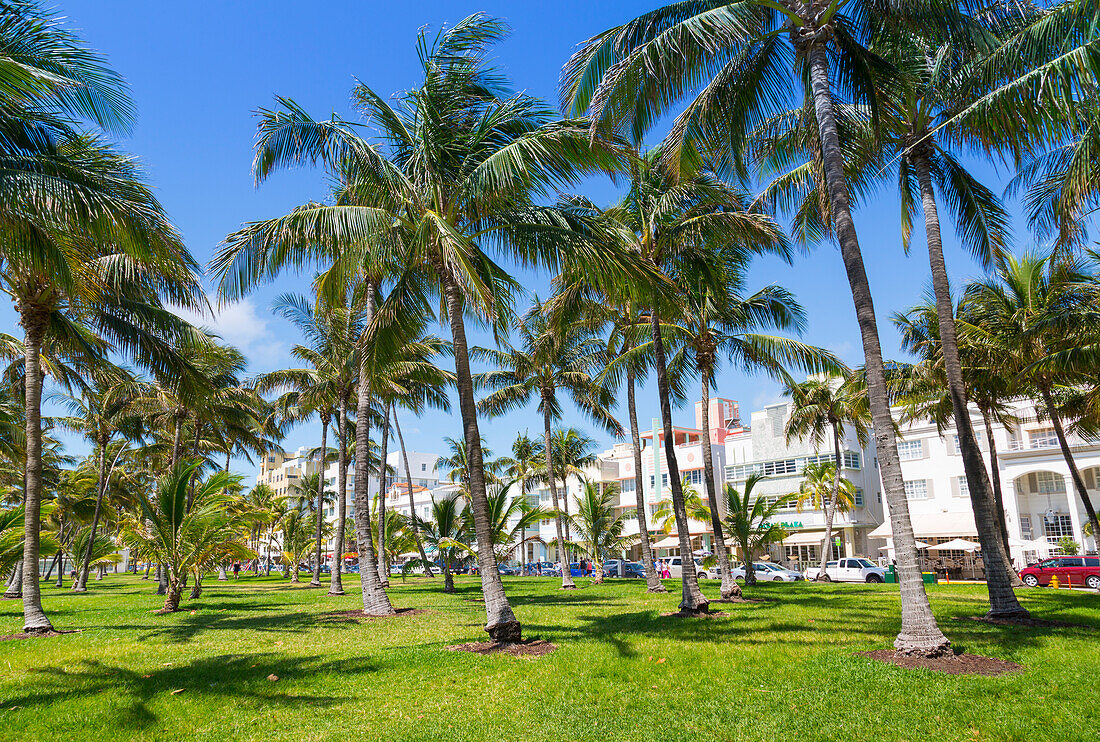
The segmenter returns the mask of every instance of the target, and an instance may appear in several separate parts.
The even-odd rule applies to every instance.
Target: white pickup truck
[[[851,582],[884,583],[885,579],[885,571],[866,558],[855,557],[826,562],[826,581]],[[820,567],[811,567],[805,571],[805,580],[813,580],[817,579]]]

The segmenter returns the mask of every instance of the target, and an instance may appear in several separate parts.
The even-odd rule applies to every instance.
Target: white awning
[[[932,514],[912,514],[911,519],[915,536],[920,538],[956,536],[954,537],[978,536],[972,513],[934,513]],[[890,538],[892,534],[889,520],[870,532],[869,537],[874,538]]]
[[[824,530],[820,531],[799,531],[789,532],[782,542],[785,545],[806,545],[811,544],[820,546],[821,542],[824,537]]]
[[[653,548],[665,549],[672,548],[678,548],[680,544],[678,536],[669,536],[653,544]]]
[[[980,544],[975,542],[964,539],[957,538],[947,542],[927,547],[929,551],[954,550],[959,550],[969,552],[980,550]]]

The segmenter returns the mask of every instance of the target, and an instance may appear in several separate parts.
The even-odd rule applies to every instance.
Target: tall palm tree
[[[559,394],[564,393],[583,414],[612,433],[621,434],[621,428],[609,410],[612,400],[609,390],[600,385],[595,378],[601,357],[601,343],[590,328],[578,323],[557,324],[542,302],[536,301],[533,306],[513,324],[520,340],[518,348],[508,343],[499,349],[474,347],[471,356],[499,369],[474,376],[475,388],[489,390],[489,394],[479,402],[479,409],[491,415],[500,415],[529,403],[533,398],[537,399],[544,426],[543,447],[546,477],[550,489],[562,565],[562,589],[576,589],[569,570],[568,538],[563,527],[564,520],[557,485],[558,476],[565,482],[568,473],[555,468],[553,422],[563,417]]]
[[[841,374],[825,374],[812,377],[801,383],[789,383],[783,393],[792,400],[789,416],[785,424],[785,435],[788,443],[797,438],[807,439],[818,449],[830,441],[832,445],[835,468],[831,470],[834,478],[832,496],[821,504],[825,514],[825,529],[820,552],[820,575],[825,575],[825,566],[832,552],[832,527],[835,514],[841,499],[843,458],[841,446],[846,427],[850,426],[861,446],[866,446],[870,436],[871,417],[865,387],[859,375],[849,371]]]
[[[824,511],[847,512],[855,505],[856,487],[851,481],[837,473],[837,463],[826,461],[820,461],[805,465],[802,471],[802,480],[799,485],[799,489],[794,493],[799,511],[807,504],[815,510],[819,509]],[[831,535],[824,540],[825,548],[829,548]],[[827,527],[831,532],[831,520],[827,515]]]
[[[1100,298],[1100,283],[1075,263],[1057,260],[1050,253],[1043,255],[1008,256],[990,278],[976,281],[966,286],[964,294],[965,311],[963,329],[969,338],[997,353],[1001,373],[1016,373],[1027,389],[1034,390],[1043,405],[1043,412],[1050,420],[1071,476],[1073,486],[1084,506],[1094,533],[1100,533],[1100,523],[1080,470],[1073,456],[1063,422],[1063,413],[1056,397],[1059,385],[1094,378],[1095,359],[1089,351],[1097,346],[1095,335],[1097,302]]]
[[[682,554],[691,554],[690,537],[677,461],[671,409],[672,392],[661,318],[662,311],[671,311],[682,301],[677,286],[700,283],[720,296],[726,293],[729,283],[754,252],[771,251],[787,255],[787,243],[771,218],[748,210],[745,197],[709,172],[701,172],[689,178],[676,179],[662,163],[660,150],[653,150],[637,160],[632,169],[630,190],[618,207],[604,211],[604,216],[618,226],[617,238],[634,250],[640,264],[647,268],[654,279],[619,293],[642,290],[647,309],[653,361],[662,416],[664,453]],[[705,612],[708,607],[693,570],[683,570],[681,612]]]
[[[744,276],[738,271],[733,274],[722,294],[718,295],[704,287],[697,291],[686,292],[680,312],[666,320],[662,329],[673,347],[680,346],[670,363],[692,367],[700,377],[702,390],[700,399],[703,434],[701,443],[705,484],[717,557],[721,578],[721,598],[737,597],[741,591],[734,580],[722,528],[718,489],[713,461],[710,414],[710,397],[716,382],[716,372],[724,355],[734,367],[746,372],[761,371],[776,379],[789,381],[788,366],[811,370],[837,366],[839,362],[831,353],[788,338],[760,333],[767,329],[801,332],[805,324],[804,312],[792,294],[780,286],[770,285],[749,296],[744,295]]]
[[[569,517],[577,534],[578,545],[595,563],[593,584],[603,583],[603,561],[610,556],[619,554],[634,543],[636,536],[625,534],[626,523],[633,515],[628,511],[618,512],[618,491],[616,487],[602,487],[585,479],[581,492],[576,498],[577,512]]]
[[[755,583],[755,572],[752,566],[754,556],[772,543],[780,543],[787,535],[785,529],[774,521],[776,516],[798,496],[793,494],[781,496],[770,502],[771,498],[763,495],[753,497],[753,489],[766,477],[757,473],[749,476],[739,492],[732,484],[725,484],[726,525],[737,546],[744,564],[746,586]]]
[[[278,109],[262,113],[255,171],[260,180],[284,165],[323,161],[334,170],[350,172],[355,205],[307,205],[282,218],[247,226],[230,238],[211,264],[226,296],[238,295],[290,264],[339,250],[346,265],[385,267],[397,275],[381,314],[405,311],[428,313],[432,295],[440,297],[453,338],[459,408],[470,459],[470,491],[482,552],[479,556],[489,635],[495,640],[515,641],[522,632],[508,602],[488,543],[489,515],[475,397],[465,327],[466,315],[475,315],[497,326],[506,316],[515,282],[494,262],[489,249],[514,256],[523,264],[558,268],[565,259],[586,265],[597,282],[635,270],[558,207],[542,205],[542,197],[586,174],[620,167],[622,155],[592,141],[584,123],[559,121],[545,105],[527,95],[513,93],[501,75],[487,65],[487,55],[507,31],[502,23],[478,13],[443,31],[430,41],[422,30],[418,46],[424,79],[418,87],[402,94],[396,107],[366,85],[357,86],[354,97],[384,141],[385,149],[371,147],[353,127],[336,118],[316,122],[291,100],[280,100]]]
[[[731,173],[747,174],[746,139],[756,124],[799,104],[811,111],[816,123],[823,196],[829,208],[828,229],[838,242],[851,289],[864,350],[868,390],[881,473],[895,535],[903,600],[902,630],[894,643],[899,652],[942,655],[950,645],[936,624],[922,583],[893,432],[890,405],[873,302],[852,213],[852,199],[838,127],[837,94],[877,112],[885,91],[895,84],[896,73],[887,62],[867,48],[876,32],[883,28],[945,27],[954,19],[937,4],[919,5],[859,1],[822,5],[794,0],[729,0],[724,2],[678,3],[653,10],[585,41],[563,70],[562,107],[575,115],[589,113],[593,129],[624,131],[638,145],[657,119],[687,94],[698,94],[677,117],[666,140],[666,163],[676,171],[692,172],[706,160]]]
[[[523,501],[530,503],[529,485],[532,480],[537,479],[543,474],[545,467],[544,445],[542,441],[530,437],[527,432],[519,433],[511,446],[511,455],[505,459],[505,473],[511,480],[519,482]],[[521,533],[521,572],[526,575],[527,567],[526,533],[524,529]]]

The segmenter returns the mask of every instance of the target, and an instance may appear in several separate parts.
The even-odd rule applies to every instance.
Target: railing
[[[1009,439],[1009,451],[1039,450],[1054,449],[1059,447],[1058,439],[1050,438],[1042,438],[1038,439]],[[1072,448],[1100,445],[1100,440],[1090,440],[1082,438],[1078,436],[1067,436],[1067,443]]]

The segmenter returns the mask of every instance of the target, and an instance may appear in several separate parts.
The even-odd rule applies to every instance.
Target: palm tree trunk
[[[428,568],[428,560],[416,521],[415,514],[415,504],[411,474],[407,452],[399,422],[396,407],[393,411],[393,424],[397,436],[406,474],[410,512],[410,527],[420,556],[425,566],[425,571],[434,577],[434,572]]]
[[[455,589],[453,577],[451,570],[450,571],[449,559],[441,555],[442,568],[444,579],[444,586],[443,591],[446,593],[454,593]]]
[[[166,566],[163,563],[158,565],[158,571],[157,575],[158,583],[156,594],[161,595],[167,594],[169,586],[169,572]]]
[[[369,467],[370,387],[369,353],[367,347],[361,347],[360,352],[359,381],[357,390],[355,474],[354,481],[355,515],[364,613],[368,615],[394,615],[395,611],[378,576],[378,568],[373,547],[370,519]],[[373,322],[375,290],[373,284],[368,284],[364,327],[369,328]]]
[[[819,572],[817,579],[824,581],[828,579],[827,566],[832,550],[832,530],[836,509],[838,505],[841,476],[842,459],[840,445],[840,431],[838,425],[832,424],[833,444],[836,466],[834,476],[834,483],[830,500],[826,507],[825,531],[821,549]]]
[[[197,599],[201,597],[202,593],[201,577],[203,576],[201,574],[197,569],[194,573],[194,582],[189,597],[192,599]]]
[[[49,581],[54,570],[57,566],[61,551],[59,550],[52,561],[43,578],[44,583]],[[21,565],[17,565],[18,572],[21,573]],[[13,573],[13,582],[16,575],[17,574]]]
[[[702,389],[702,427],[704,432],[702,450],[705,483],[711,515],[711,523],[721,579],[720,594],[722,601],[741,596],[741,590],[733,578],[731,566],[722,527],[713,464],[712,443],[710,437],[709,402],[711,367],[707,366],[701,373]]]
[[[890,515],[899,571],[902,627],[893,645],[900,652],[933,656],[948,652],[950,644],[936,624],[926,593],[918,561],[915,540],[901,473],[872,297],[852,216],[829,79],[829,65],[824,40],[810,39],[808,53],[812,97],[818,124],[825,176],[834,229],[841,251],[852,294],[864,350],[869,404],[872,417],[881,474]]]
[[[166,613],[177,611],[181,600],[182,588],[182,581],[173,574],[169,579],[168,586],[166,592],[166,597],[162,612]]]
[[[999,469],[999,462],[995,438],[992,425],[992,416],[989,410],[983,407],[981,408],[989,452],[991,465],[990,469],[992,478],[991,482],[996,506],[996,512],[998,519],[1005,550],[1010,553],[1009,537],[1005,512],[1003,492]],[[1017,581],[1023,584],[1018,575],[1014,572]],[[1018,585],[1014,582],[1014,587]]]
[[[174,428],[172,454],[172,466],[174,467],[179,461],[182,442],[182,420],[178,413],[174,417]]]
[[[657,308],[653,306],[650,312],[650,321],[653,340],[654,360],[662,418],[666,464],[668,473],[674,514],[680,543],[682,595],[679,607],[682,614],[705,613],[709,611],[709,604],[699,587],[691,544],[688,520],[676,457],[674,434],[672,425],[670,395],[666,361]]]
[[[337,509],[338,521],[336,525],[334,560],[331,572],[329,595],[343,595],[342,580],[341,574],[343,566],[344,543],[346,539],[345,527],[346,517],[346,485],[347,463],[346,459],[347,441],[347,402],[342,392],[338,407],[337,435],[339,446],[338,458]]]
[[[477,419],[476,405],[463,316],[464,304],[459,287],[448,276],[440,265],[439,271],[445,293],[452,333],[458,397],[469,464],[469,492],[474,518],[475,534],[478,544],[478,560],[487,617],[486,631],[495,643],[517,642],[521,640],[522,628],[512,610],[504,590],[493,549],[489,509],[486,493],[483,453]]]
[[[391,403],[387,402],[384,412],[385,416],[383,423],[380,453],[378,508],[378,539],[379,577],[384,586],[388,586],[389,568],[389,559],[386,547],[386,510],[385,495],[387,487],[388,467],[387,463],[388,453]]]
[[[100,441],[100,452],[96,503],[91,524],[89,537],[82,563],[72,589],[77,592],[85,592],[89,568],[93,551],[98,525],[107,484],[106,442]]]
[[[1058,412],[1048,388],[1043,388],[1041,392],[1043,400],[1055,431],[1063,457],[1070,471],[1072,482],[1085,507],[1089,522],[1091,526],[1094,539],[1100,544],[1100,523],[1098,523],[1097,515],[1081,474],[1075,462]]]
[[[942,353],[966,478],[984,563],[990,604],[989,616],[998,618],[1025,617],[1029,614],[1018,602],[1012,588],[1014,573],[995,511],[996,503],[971,421],[957,342],[953,305],[943,251],[937,208],[926,144],[920,146],[912,160],[920,187],[925,224],[932,285],[935,296]]]
[[[576,586],[571,576],[569,554],[566,548],[566,537],[564,533],[562,512],[560,506],[551,450],[552,441],[551,434],[550,401],[544,398],[543,403],[544,415],[544,452],[547,475],[555,516],[555,523],[562,568],[562,582],[561,589],[575,589]]]
[[[42,456],[41,400],[43,376],[40,364],[41,349],[47,320],[47,313],[38,307],[21,303],[19,308],[25,335],[25,371],[24,376],[25,396],[26,450],[25,487],[25,530],[23,556],[23,585],[24,631],[30,633],[48,633],[54,628],[42,609],[39,576],[40,527],[43,465]]]
[[[322,534],[324,501],[324,489],[325,479],[324,472],[327,459],[327,439],[329,420],[329,414],[327,409],[322,415],[321,458],[318,471],[318,483],[316,497],[315,530],[315,547],[313,572],[310,586],[321,587]]]
[[[15,566],[12,577],[9,582],[3,595],[4,599],[17,599],[22,597],[23,566],[22,561],[18,561]],[[58,555],[62,552],[59,550]]]

